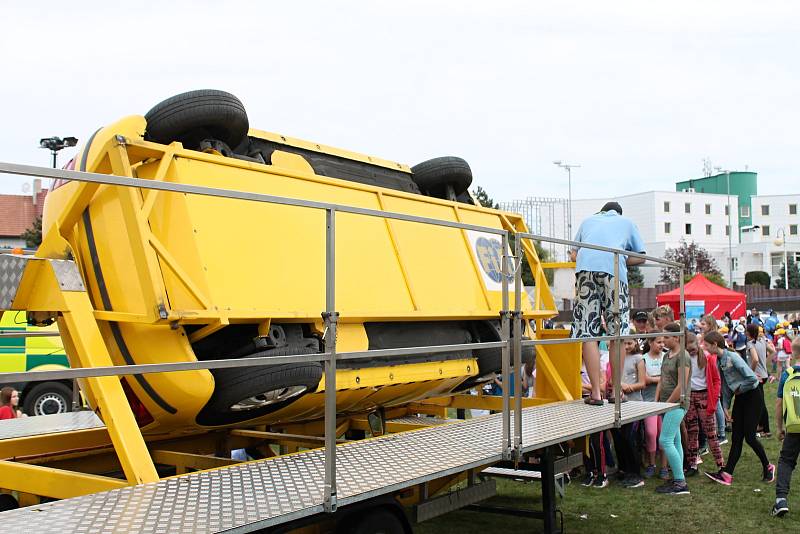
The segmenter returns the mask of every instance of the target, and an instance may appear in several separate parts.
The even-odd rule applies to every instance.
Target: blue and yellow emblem
[[[502,254],[501,250],[502,246],[499,240],[483,237],[479,237],[475,243],[475,249],[479,264],[489,278],[495,282],[500,283],[502,279]]]

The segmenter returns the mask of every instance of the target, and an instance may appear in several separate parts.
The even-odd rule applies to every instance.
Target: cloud
[[[573,176],[576,197],[593,197],[672,187],[676,180],[700,174],[704,156],[724,167],[759,171],[761,192],[778,192],[779,184],[797,176],[798,72],[797,7],[787,2],[554,3],[508,2],[317,2],[267,3],[209,2],[142,3],[126,6],[91,1],[63,7],[15,3],[4,8],[5,28],[0,36],[4,127],[0,133],[0,161],[49,165],[48,153],[36,147],[40,137],[74,135],[84,140],[99,126],[131,113],[142,114],[161,99],[189,89],[211,87],[229,90],[244,100],[254,126],[411,164],[440,155],[461,155],[471,163],[477,180],[495,199],[566,195],[566,178],[551,162],[560,158],[583,165]],[[0,192],[18,192],[21,180],[3,179]]]

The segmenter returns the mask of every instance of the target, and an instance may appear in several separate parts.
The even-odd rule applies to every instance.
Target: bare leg
[[[620,347],[619,360],[618,358],[617,349],[618,341],[609,341],[609,361],[611,365],[611,380],[612,382],[607,389],[612,389],[612,399],[608,402],[613,402],[613,397],[617,388],[613,387],[615,374],[617,369],[622,369],[622,363],[624,356],[621,350],[621,345]],[[623,395],[622,391],[620,391],[621,398]]]
[[[598,342],[594,341],[587,341],[582,344],[582,355],[584,364],[591,383],[591,399],[602,399],[600,388],[601,383],[600,355]]]

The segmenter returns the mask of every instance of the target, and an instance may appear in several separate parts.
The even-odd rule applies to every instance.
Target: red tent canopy
[[[689,282],[684,285],[684,295],[685,301],[705,301],[705,314],[710,314],[720,320],[726,311],[730,312],[731,317],[736,318],[745,316],[746,310],[746,295],[720,286],[712,282],[701,274],[697,274]],[[680,288],[657,295],[657,305],[671,305],[676,318],[678,318],[680,293]]]

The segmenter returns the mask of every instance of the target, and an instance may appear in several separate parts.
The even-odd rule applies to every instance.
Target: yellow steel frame
[[[208,455],[248,445],[277,444],[284,450],[322,447],[323,424],[318,421],[273,426],[271,430],[282,429],[284,433],[240,429],[155,441],[148,446],[129,407],[119,377],[86,378],[85,386],[92,390],[106,428],[38,436],[0,441],[0,479],[3,487],[20,492],[26,502],[35,502],[35,496],[62,498],[159,480],[154,464],[174,465],[179,473],[192,469],[212,469],[237,462]],[[192,342],[225,327],[234,315],[239,321],[250,316],[237,311],[215,309],[209,298],[150,230],[149,218],[160,192],[120,188],[117,192],[136,263],[144,268],[136,269],[144,300],[144,312],[94,310],[86,291],[62,291],[47,259],[30,260],[12,308],[57,314],[60,328],[74,349],[78,367],[113,366],[97,321],[153,323],[175,322],[207,325],[192,334]],[[137,168],[143,161],[158,161],[153,180],[164,180],[177,157],[207,160],[213,155],[184,150],[178,142],[168,146],[116,136],[95,152],[87,168],[135,178]],[[80,182],[65,208],[47,230],[38,254],[40,258],[69,258],[73,231],[100,185]],[[538,351],[543,387],[538,399],[523,399],[523,407],[574,398],[579,392],[563,373],[558,359],[552,356],[555,349],[539,346]],[[458,395],[411,404],[387,411],[387,417],[400,417],[408,413],[425,413],[446,418],[448,408],[503,409],[500,397]],[[555,305],[546,283],[544,269],[552,266],[540,262],[532,243],[527,239],[522,242],[523,251],[531,265],[536,287],[533,311],[526,312],[524,317],[540,321],[555,314]],[[198,310],[187,310],[183,316],[170,312],[165,318],[166,294],[161,269],[169,269],[198,303]],[[398,249],[394,220],[385,222],[414,310],[419,311],[417,293]],[[342,436],[350,429],[370,430],[365,416],[351,416],[338,420],[337,435]],[[504,228],[513,232],[525,231],[524,222],[497,212]],[[463,221],[462,211],[487,210],[430,199],[453,208],[457,221]],[[95,474],[117,464],[124,474],[125,480]],[[441,490],[463,479],[463,473],[431,484]],[[423,427],[405,423],[388,423],[386,431],[394,432]],[[270,172],[294,176],[292,168],[275,169]],[[385,209],[384,192],[377,192],[379,209]],[[52,466],[77,467],[84,463],[85,473]],[[245,167],[250,164],[231,159],[226,164]],[[250,311],[251,317],[263,319],[263,311]],[[12,461],[22,450],[27,457]],[[361,321],[357,314],[345,320]],[[489,305],[489,295],[484,287],[484,298]],[[326,179],[302,175],[303,179]]]
[[[150,229],[149,219],[156,200],[163,192],[155,190],[140,191],[132,188],[118,188],[119,199],[135,262],[141,267],[136,269],[139,284],[142,289],[145,312],[95,310],[96,318],[107,321],[155,323],[201,324],[208,325],[193,335],[193,342],[227,325],[232,317],[242,320],[262,318],[271,315],[263,310],[243,310],[217,309],[200,287]],[[183,149],[180,143],[165,145],[114,135],[94,155],[87,168],[124,177],[136,177],[136,168],[144,162],[158,161],[153,181],[163,181],[178,157],[206,162],[217,162],[215,155]],[[45,242],[37,255],[52,258],[66,258],[70,249],[71,236],[77,222],[98,189],[98,184],[80,183],[50,231],[45,231]],[[543,267],[531,242],[524,239],[522,248],[534,275],[536,289],[533,309],[524,313],[527,318],[541,320],[557,314],[555,304],[549,291],[542,291],[547,285]],[[168,269],[196,301],[197,308],[178,312],[168,309],[162,269]],[[504,229],[514,232],[526,231],[523,219],[511,219],[505,213],[431,198],[427,200],[432,204],[442,204],[453,210],[456,220],[463,223],[462,211],[490,212],[499,216]],[[398,254],[400,270],[417,319],[440,318],[420,312],[416,291],[400,252],[395,232],[396,222],[388,219],[386,223],[392,247]],[[321,182],[329,179],[302,172],[298,168],[272,166],[269,171],[274,174]],[[402,198],[409,195],[399,192],[382,192],[352,182],[347,187],[376,194],[379,209],[385,209],[385,196],[390,195]],[[360,322],[374,314],[355,311],[341,318],[341,322]],[[251,168],[247,162],[226,158],[226,166]],[[485,302],[490,307],[490,297],[486,288],[482,287]],[[472,263],[478,277],[480,268],[473,257]],[[165,317],[158,312],[165,309],[169,315]],[[461,230],[463,238],[467,243],[466,231]],[[387,167],[396,165],[388,161]]]

